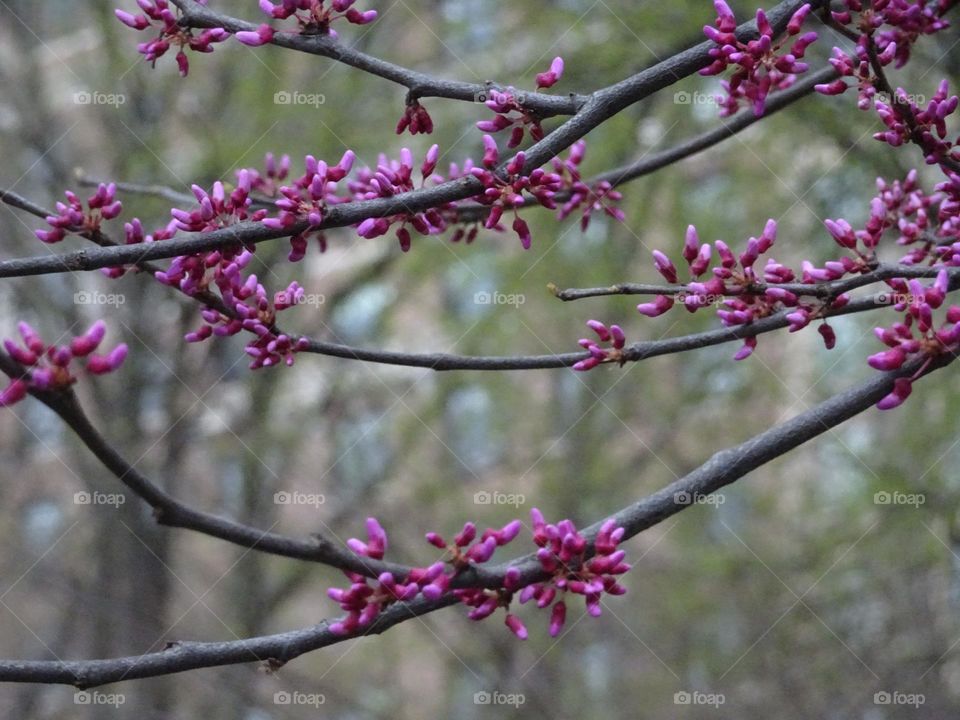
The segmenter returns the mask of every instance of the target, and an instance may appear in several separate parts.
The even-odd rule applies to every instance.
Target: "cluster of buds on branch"
[[[802,25],[811,8],[810,4],[805,4],[796,11],[788,22],[786,36],[778,41],[771,25],[762,9],[757,10],[756,15],[759,37],[745,43],[738,40],[735,33],[737,25],[733,12],[724,0],[713,0],[718,16],[713,26],[704,26],[704,34],[717,46],[710,51],[713,62],[699,72],[702,76],[719,75],[732,64],[738,67],[729,79],[720,81],[728,95],[720,100],[721,116],[728,116],[738,111],[741,100],[748,102],[756,116],[763,116],[767,96],[773,91],[788,89],[794,83],[797,75],[808,70],[808,64],[800,61],[807,49],[818,37],[816,32],[810,31],[797,38],[787,52],[780,53],[788,38],[799,34]]]
[[[583,180],[579,167],[585,157],[586,145],[585,140],[579,140],[571,146],[568,156],[565,160],[558,157],[551,160],[556,173],[560,176],[564,200],[557,210],[557,218],[562,221],[577,210],[581,209],[580,227],[583,232],[588,228],[592,214],[600,211],[620,222],[624,222],[625,216],[622,210],[613,204],[622,200],[622,193],[614,189],[608,179],[589,184]]]
[[[624,562],[625,551],[617,548],[626,532],[612,519],[606,520],[601,526],[594,543],[592,557],[588,556],[589,544],[570,519],[549,525],[535,507],[531,512],[535,544],[539,547],[537,557],[543,570],[551,576],[548,581],[532,584],[522,590],[519,596],[521,604],[533,600],[540,609],[552,606],[549,630],[550,637],[555,637],[561,632],[565,622],[567,609],[565,597],[567,593],[583,596],[588,614],[597,618],[602,612],[601,601],[603,594],[618,596],[626,593],[626,588],[619,584],[617,577],[629,571],[630,565]]]
[[[596,334],[601,343],[610,343],[610,348],[602,348],[593,340],[589,338],[580,339],[579,344],[590,353],[590,357],[574,364],[572,369],[576,371],[587,371],[604,362],[613,361],[623,363],[622,353],[625,343],[625,337],[621,328],[617,325],[611,325],[609,328],[601,322],[596,320],[590,320],[586,323]]]
[[[526,128],[529,128],[531,138],[536,142],[544,138],[544,132],[539,117],[524,107],[524,94],[511,86],[503,90],[491,89],[483,103],[496,114],[493,118],[477,122],[477,128],[486,133],[496,133],[512,127],[507,147],[512,148],[518,147],[523,140]],[[536,80],[538,90],[550,88],[561,78],[564,70],[564,60],[557,56],[552,62],[549,70],[538,74]]]
[[[56,202],[58,215],[47,216],[46,219],[52,230],[35,230],[36,237],[45,243],[52,244],[62,241],[68,233],[84,234],[98,232],[102,221],[116,218],[122,211],[122,203],[116,199],[116,185],[111,184],[100,184],[95,194],[87,200],[88,211],[84,211],[82,202],[76,194],[70,191],[65,192],[68,203]]]
[[[613,520],[605,521],[591,546],[570,520],[548,525],[539,510],[532,509],[533,540],[538,549],[537,558],[548,579],[522,587],[520,570],[514,565],[505,571],[501,587],[451,588],[452,581],[462,572],[490,561],[497,549],[516,539],[522,527],[520,520],[513,520],[500,529],[489,528],[480,534],[474,523],[466,523],[450,542],[435,532],[427,533],[426,539],[434,547],[444,551],[443,558],[427,567],[413,568],[403,579],[384,572],[374,580],[353,572],[345,572],[352,585],[348,588],[332,588],[327,593],[348,615],[330,626],[335,633],[346,635],[361,632],[372,624],[380,613],[396,602],[410,601],[420,595],[433,602],[449,592],[462,604],[470,608],[469,619],[478,621],[489,617],[499,608],[506,609],[505,624],[519,639],[526,639],[528,634],[523,622],[509,611],[515,594],[519,592],[520,604],[534,600],[540,609],[552,606],[549,633],[554,637],[561,631],[566,614],[565,593],[584,595],[588,614],[599,616],[601,594],[621,595],[627,591],[615,579],[631,568],[624,562],[625,552],[616,548],[625,533]],[[388,545],[387,534],[375,518],[367,518],[367,541],[350,538],[347,546],[358,555],[382,561]]]
[[[213,44],[225,41],[230,35],[224,28],[208,28],[196,35],[188,28],[182,27],[167,0],[136,0],[143,14],[135,15],[120,9],[115,10],[116,17],[127,26],[139,31],[160,29],[156,39],[138,45],[138,50],[152,65],[172,47],[178,48],[176,59],[181,76],[186,77],[189,70],[189,61],[184,49],[188,48],[193,51],[203,53],[213,52]],[[206,5],[206,0],[197,0],[202,4]]]
[[[514,210],[513,229],[520,239],[524,249],[530,249],[532,238],[527,224],[515,210],[525,204],[524,192],[531,194],[542,206],[552,209],[557,208],[553,198],[562,186],[561,176],[538,168],[524,175],[525,152],[518,152],[505,166],[506,179],[494,172],[499,162],[499,153],[496,142],[490,135],[483,135],[484,148],[483,168],[473,167],[471,173],[482,182],[485,188],[484,193],[474,199],[491,208],[484,225],[487,229],[497,227],[505,210]]]
[[[106,374],[120,368],[128,353],[127,345],[122,343],[105,355],[94,353],[105,337],[107,327],[103,321],[96,321],[85,334],[74,337],[67,345],[47,344],[31,326],[25,322],[17,323],[22,343],[6,338],[3,344],[8,355],[26,370],[22,377],[12,379],[8,385],[0,394],[0,406],[9,406],[23,399],[29,390],[53,391],[66,389],[77,381],[75,370],[71,366],[74,360],[84,359],[86,372],[96,375]]]

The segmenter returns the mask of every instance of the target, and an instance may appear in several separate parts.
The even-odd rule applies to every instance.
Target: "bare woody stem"
[[[502,371],[566,368],[590,356],[584,352],[528,356],[465,356],[442,353],[407,353],[376,349],[368,349],[308,338],[309,344],[305,352],[353,360],[412,367],[421,367],[436,371]],[[640,341],[626,348],[621,357],[624,362],[634,362],[652,357],[708,347],[774,331],[790,325],[786,318],[788,309],[749,324],[654,341]],[[818,285],[790,284],[757,286],[762,288],[782,287],[798,294],[826,298],[891,277],[931,277],[937,274],[932,269],[913,266],[884,265],[869,274]],[[624,284],[604,288],[574,289],[554,292],[557,296],[566,301],[603,295],[632,294],[673,294],[685,291],[685,286]],[[826,318],[887,307],[891,304],[887,293],[861,298],[839,309],[824,311],[821,316]],[[0,191],[0,200],[42,217],[50,212],[13,193]],[[205,291],[189,297],[229,315],[233,314],[216,295]],[[114,242],[100,232],[95,239],[90,233],[83,235],[103,246]],[[950,271],[950,290],[960,285],[960,271]],[[148,263],[140,262],[137,267],[148,272],[156,269]]]
[[[527,173],[543,165],[591,131],[624,109],[708,65],[713,44],[707,41],[683,51],[637,74],[592,94],[575,115],[526,151],[526,162],[522,172]],[[51,256],[0,261],[0,277],[9,277],[95,269],[192,254],[241,245],[249,245],[294,235],[308,230],[307,222],[303,221],[283,230],[275,230],[258,223],[243,223],[187,238],[173,239],[148,245],[132,245]],[[465,177],[436,186],[400,194],[392,197],[339,204],[329,208],[317,230],[353,225],[369,218],[420,212],[451,202],[467,199],[482,192],[483,185],[476,177]],[[782,32],[793,12],[803,4],[798,0],[787,0],[772,8],[768,16],[776,32]],[[757,33],[755,20],[737,27],[737,35],[743,38],[753,37]],[[203,8],[191,1],[191,9]]]
[[[671,484],[615,513],[612,517],[626,529],[626,538],[632,537],[691,506],[677,501],[678,494],[709,495],[868,409],[892,390],[894,378],[917,372],[919,364],[911,363],[900,371],[876,376],[738,445],[716,453],[702,465]],[[227,642],[171,642],[164,650],[143,655],[106,659],[66,661],[38,660],[0,660],[0,682],[58,683],[88,688],[121,681],[172,674],[200,668],[261,661],[275,668],[303,654],[352,638],[331,632],[329,620],[310,627],[283,633]],[[409,603],[397,603],[381,613],[363,635],[379,634],[405,621],[454,604],[457,600],[448,593],[436,601],[429,601],[421,597]],[[520,568],[522,586],[542,579],[535,557],[527,556],[486,571],[492,578],[501,580],[509,566]],[[925,370],[932,372],[950,363],[953,356],[942,356]],[[583,533],[591,542],[600,528],[597,522]]]
[[[847,278],[815,284],[799,283],[755,283],[748,288],[751,293],[761,294],[770,289],[782,289],[801,297],[831,298],[874,283],[895,278],[935,278],[943,268],[893,264],[880,264],[872,271]],[[620,295],[676,295],[690,292],[687,285],[679,284],[647,284],[623,283],[606,287],[590,288],[574,288],[555,291],[556,297],[564,301],[571,301],[594,297]],[[945,269],[955,287],[960,287],[960,269]]]
[[[664,151],[647,155],[633,163],[605,171],[584,181],[591,186],[606,180],[616,187],[678,162],[719,144],[754,124],[767,118],[812,93],[815,85],[828,82],[838,76],[833,67],[825,67],[784,91],[772,94],[767,100],[764,115],[757,117],[751,109],[744,110],[715,128],[692,137]],[[158,197],[169,201],[191,205],[197,201],[194,196],[164,185],[152,184],[147,185],[129,182],[115,182],[117,189],[125,193]],[[479,205],[458,208],[457,222],[467,222],[481,220],[489,213],[489,206]],[[81,186],[94,187],[107,181],[82,175],[76,179]],[[273,207],[273,199],[254,197],[252,207]],[[564,193],[559,193],[555,199],[559,202],[568,199]],[[539,205],[531,205],[531,209],[543,207]],[[0,200],[4,196],[0,190]]]

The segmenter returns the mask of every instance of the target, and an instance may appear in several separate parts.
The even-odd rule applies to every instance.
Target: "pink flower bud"
[[[637,311],[643,315],[650,317],[656,317],[663,314],[673,307],[674,301],[671,297],[663,295],[658,295],[652,303],[637,304]]]
[[[27,394],[28,388],[27,384],[23,381],[19,379],[12,379],[5,389],[0,394],[0,407],[8,407],[24,399]]]
[[[91,355],[87,363],[87,370],[94,374],[103,374],[111,372],[119,368],[124,361],[128,353],[128,347],[125,343],[121,343],[112,351],[107,356],[97,355]]]
[[[106,326],[102,320],[98,320],[94,324],[86,333],[73,339],[70,344],[71,353],[75,357],[85,357],[95,350],[105,336]]]
[[[564,69],[564,62],[560,56],[553,58],[549,71],[536,75],[536,82],[538,89],[544,89],[552,87],[561,77]]]
[[[261,46],[272,41],[274,33],[273,29],[268,24],[260,24],[256,31],[240,31],[235,34],[236,39],[243,44],[253,47]]]
[[[665,254],[658,250],[653,250],[654,263],[657,270],[669,283],[677,283],[677,270],[672,262]]]
[[[527,630],[518,617],[508,613],[505,620],[505,624],[519,639],[526,640],[528,636]]]
[[[885,351],[872,355],[868,359],[868,364],[875,369],[883,371],[889,371],[898,369],[903,365],[906,359],[906,353],[898,346]]]
[[[549,628],[549,635],[552,637],[557,637],[563,629],[566,618],[566,604],[561,600],[554,604],[551,613]]]
[[[885,410],[892,409],[899,406],[908,398],[912,391],[912,382],[907,378],[899,378],[894,381],[894,388],[892,392],[880,400],[877,405],[878,409]]]

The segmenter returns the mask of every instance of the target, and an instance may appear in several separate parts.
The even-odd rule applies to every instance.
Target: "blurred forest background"
[[[70,687],[0,685],[0,706],[7,717],[271,719],[485,717],[846,718],[955,717],[960,706],[960,515],[958,379],[949,373],[919,384],[907,405],[887,414],[873,410],[726,489],[719,504],[694,507],[628,542],[627,596],[608,601],[599,620],[573,607],[562,639],[548,638],[546,613],[522,608],[532,638],[519,643],[496,618],[476,624],[450,608],[376,636],[312,653],[269,675],[254,663],[100,688],[125,697],[120,707],[83,707]],[[113,281],[90,273],[19,279],[0,283],[0,335],[13,336],[16,319],[28,319],[52,339],[104,317],[111,343],[124,339],[132,351],[122,372],[77,386],[82,400],[105,433],[136,466],[184,501],[262,528],[300,536],[324,529],[341,538],[362,535],[363,518],[376,515],[390,533],[392,558],[429,563],[435,556],[422,534],[527,518],[531,506],[586,525],[675,479],[710,457],[872,374],[864,358],[880,348],[870,330],[890,317],[838,319],[838,346],[828,353],[815,330],[763,337],[753,358],[734,364],[735,344],[581,374],[568,371],[432,373],[301,354],[294,367],[248,372],[240,338],[186,346],[180,337],[200,324],[196,305],[143,275]],[[846,97],[811,97],[711,150],[624,187],[624,225],[596,217],[586,233],[540,209],[527,212],[535,242],[527,253],[512,234],[482,233],[472,246],[423,237],[403,256],[393,236],[365,241],[348,228],[330,233],[330,250],[291,266],[284,241],[259,245],[257,257],[276,290],[294,278],[325,301],[288,311],[286,324],[309,335],[364,347],[493,355],[570,352],[589,317],[622,324],[630,341],[684,334],[716,325],[710,313],[641,318],[631,297],[560,303],[545,287],[566,287],[655,280],[650,249],[679,253],[686,225],[738,248],[772,216],[781,223],[775,258],[791,264],[835,255],[823,218],[865,219],[877,176],[897,179],[923,160],[914,148],[893,151],[870,138],[880,123]],[[229,41],[207,56],[192,54],[189,78],[178,78],[172,55],[151,70],[134,49],[145,37],[114,20],[115,0],[0,1],[0,184],[49,207],[85,175],[188,189],[261,164],[266,151],[291,154],[297,175],[306,152],[335,162],[348,146],[367,164],[409,145],[418,159],[437,141],[447,162],[481,154],[476,121],[492,114],[481,105],[426,99],[437,129],[432,137],[397,137],[392,130],[403,109],[404,89],[325,59]],[[120,508],[75,503],[75,492],[125,492],[44,406],[30,400],[0,415],[0,532],[0,657],[41,659],[107,657],[154,651],[170,640],[227,640],[307,626],[339,612],[325,590],[344,581],[339,571],[245,551],[207,537],[156,526],[147,507],[127,492]],[[586,92],[624,77],[696,41],[715,14],[710,2],[363,0],[381,16],[371,27],[339,26],[342,41],[390,60],[445,77],[529,86],[555,55],[564,56],[568,72],[553,92]],[[713,104],[685,102],[676,92],[713,94],[717,80],[696,76],[628,109],[588,137],[586,175],[668,148],[719,123]],[[929,97],[941,78],[960,75],[957,30],[918,42],[913,62],[893,81]],[[0,212],[3,258],[43,253],[31,231],[42,223],[5,206]],[[125,217],[140,216],[150,230],[166,222],[169,202],[124,194]],[[922,707],[875,704],[875,692],[923,693]],[[477,704],[475,692],[522,693],[521,708]],[[260,22],[253,0],[211,0],[219,9]],[[809,56],[817,69],[840,38],[813,22],[822,35]],[[275,104],[278,91],[323,94],[318,106]],[[80,291],[123,294],[123,305],[78,305]],[[723,705],[681,705],[676,692],[722,693]],[[77,104],[82,91],[124,95],[122,106]],[[283,692],[324,695],[319,709],[275,701]],[[318,506],[279,504],[275,492],[323,494]],[[883,505],[876,493],[922,493],[923,505]],[[478,304],[478,291],[523,295],[522,305]],[[483,492],[522,494],[520,507],[476,502]],[[756,7],[735,1],[738,18]],[[76,237],[54,251],[83,247]]]

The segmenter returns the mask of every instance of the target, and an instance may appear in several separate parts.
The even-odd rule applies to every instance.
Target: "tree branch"
[[[914,362],[895,373],[880,374],[738,445],[716,453],[703,464],[677,481],[617,512],[611,517],[625,528],[625,538],[630,538],[687,508],[690,504],[679,501],[678,496],[708,495],[868,409],[891,391],[895,378],[918,372],[920,363]],[[323,621],[317,625],[288,632],[228,642],[171,642],[163,651],[113,659],[68,661],[52,660],[0,660],[0,681],[70,684],[83,689],[120,681],[177,673],[199,668],[260,661],[275,667],[307,653],[351,638],[330,632],[330,621]],[[402,622],[454,604],[457,600],[448,594],[433,602],[420,597],[409,603],[397,603],[386,609],[361,636],[379,634]],[[516,566],[521,572],[521,586],[544,579],[535,556],[530,555],[489,570],[492,576],[502,579],[508,567]],[[953,356],[941,356],[926,369],[926,374],[952,363]],[[586,529],[583,534],[592,542],[603,523],[599,522]]]
[[[308,221],[302,221],[282,230],[275,230],[258,223],[247,222],[186,238],[172,239],[146,245],[129,245],[56,255],[0,261],[0,278],[97,269],[192,254],[241,245],[250,245],[296,234],[308,230]],[[543,139],[526,150],[525,174],[542,166],[592,130],[630,105],[639,101],[708,65],[711,61],[709,53],[714,44],[706,41],[673,56],[633,76],[594,93],[572,117]],[[484,186],[477,178],[470,176],[386,198],[342,203],[328,208],[321,223],[314,229],[326,229],[357,224],[369,218],[419,212],[448,203],[466,199],[482,192]],[[767,15],[777,32],[781,32],[795,10],[803,4],[800,0],[786,0],[773,8]],[[738,27],[738,37],[748,38],[756,35],[756,21],[752,20]],[[202,7],[190,0],[192,10]]]
[[[328,35],[304,34],[293,32],[277,32],[270,43],[279,47],[328,58],[408,88],[410,100],[431,97],[479,103],[478,97],[488,95],[491,90],[505,90],[506,86],[490,81],[483,83],[471,83],[442,79],[380,59],[345,45]],[[171,0],[184,12],[179,23],[185,27],[204,28],[221,27],[233,33],[240,31],[256,31],[258,24],[232,17],[191,0]],[[573,93],[565,95],[551,95],[530,92],[524,96],[524,107],[541,118],[575,114],[590,97]]]
[[[894,278],[935,278],[941,270],[946,270],[950,279],[952,290],[960,286],[960,269],[952,268],[925,267],[913,265],[889,264],[879,264],[873,271],[833,281],[815,284],[799,283],[757,283],[749,287],[751,292],[761,294],[768,289],[782,289],[799,296],[829,298],[878,282]],[[554,291],[555,296],[564,301],[571,301],[594,297],[620,295],[676,295],[690,292],[687,285],[679,284],[645,284],[623,283],[606,287],[590,288],[574,288]]]

